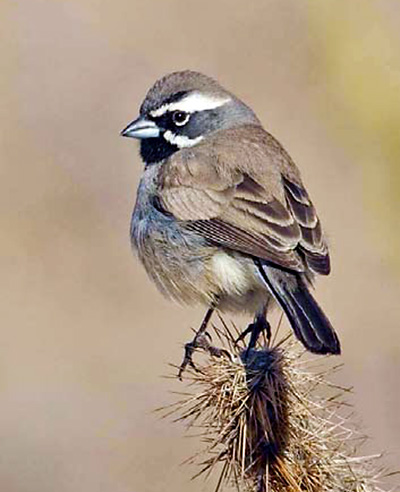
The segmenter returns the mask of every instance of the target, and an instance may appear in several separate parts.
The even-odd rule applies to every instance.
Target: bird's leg
[[[179,379],[182,379],[182,375],[188,365],[198,372],[198,370],[192,360],[193,352],[197,349],[202,349],[210,354],[210,355],[218,357],[226,356],[232,360],[232,356],[229,351],[223,348],[218,348],[210,344],[211,337],[206,330],[212,315],[217,305],[217,298],[206,313],[201,325],[191,342],[185,344],[185,355],[179,370],[178,375]]]
[[[183,373],[188,365],[196,370],[195,366],[192,359],[193,352],[198,348],[205,348],[210,345],[206,337],[206,331],[207,327],[215,308],[215,305],[212,305],[207,311],[199,329],[197,331],[192,341],[185,344],[185,353],[184,358],[181,365],[179,369],[178,376],[180,380]]]
[[[256,345],[258,339],[261,333],[265,331],[268,342],[270,341],[271,337],[271,328],[269,323],[266,318],[264,311],[263,313],[259,314],[255,317],[254,322],[249,325],[240,335],[236,341],[237,342],[242,341],[249,334],[251,334],[250,340],[248,345],[247,350],[254,349]]]
[[[261,333],[265,332],[268,343],[271,339],[271,328],[269,323],[264,315],[260,316],[257,316],[255,320],[251,325],[253,327],[251,333],[250,341],[249,342],[248,349],[252,349],[255,348],[256,344]]]

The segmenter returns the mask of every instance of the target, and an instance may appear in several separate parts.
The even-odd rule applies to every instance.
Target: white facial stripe
[[[179,101],[167,104],[149,113],[153,117],[160,117],[168,111],[181,111],[189,113],[208,110],[215,109],[231,101],[231,97],[217,97],[196,92],[190,94]]]
[[[201,136],[191,139],[189,137],[181,135],[175,135],[169,130],[168,130],[163,133],[164,137],[168,142],[177,146],[181,149],[182,148],[191,147],[203,140],[203,136]]]

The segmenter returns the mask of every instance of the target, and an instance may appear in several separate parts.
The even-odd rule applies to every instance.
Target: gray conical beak
[[[143,117],[140,117],[130,123],[126,128],[121,131],[121,136],[135,138],[139,139],[154,138],[158,137],[160,134],[160,130],[156,124],[156,123]]]

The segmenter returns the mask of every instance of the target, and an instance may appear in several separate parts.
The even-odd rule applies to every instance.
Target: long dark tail
[[[339,340],[330,322],[309,291],[305,281],[300,274],[285,271],[261,262],[257,261],[258,268],[262,277],[288,318],[296,336],[310,352],[321,354],[340,354],[341,350]]]

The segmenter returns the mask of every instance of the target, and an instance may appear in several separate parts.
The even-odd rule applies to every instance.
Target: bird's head
[[[259,120],[250,108],[211,78],[200,73],[191,71],[173,72],[158,80],[148,92],[140,108],[140,116],[132,122],[120,133],[123,136],[141,139],[141,156],[146,164],[162,161],[183,148],[191,147],[202,141],[210,134],[214,132],[247,124],[259,124]]]

